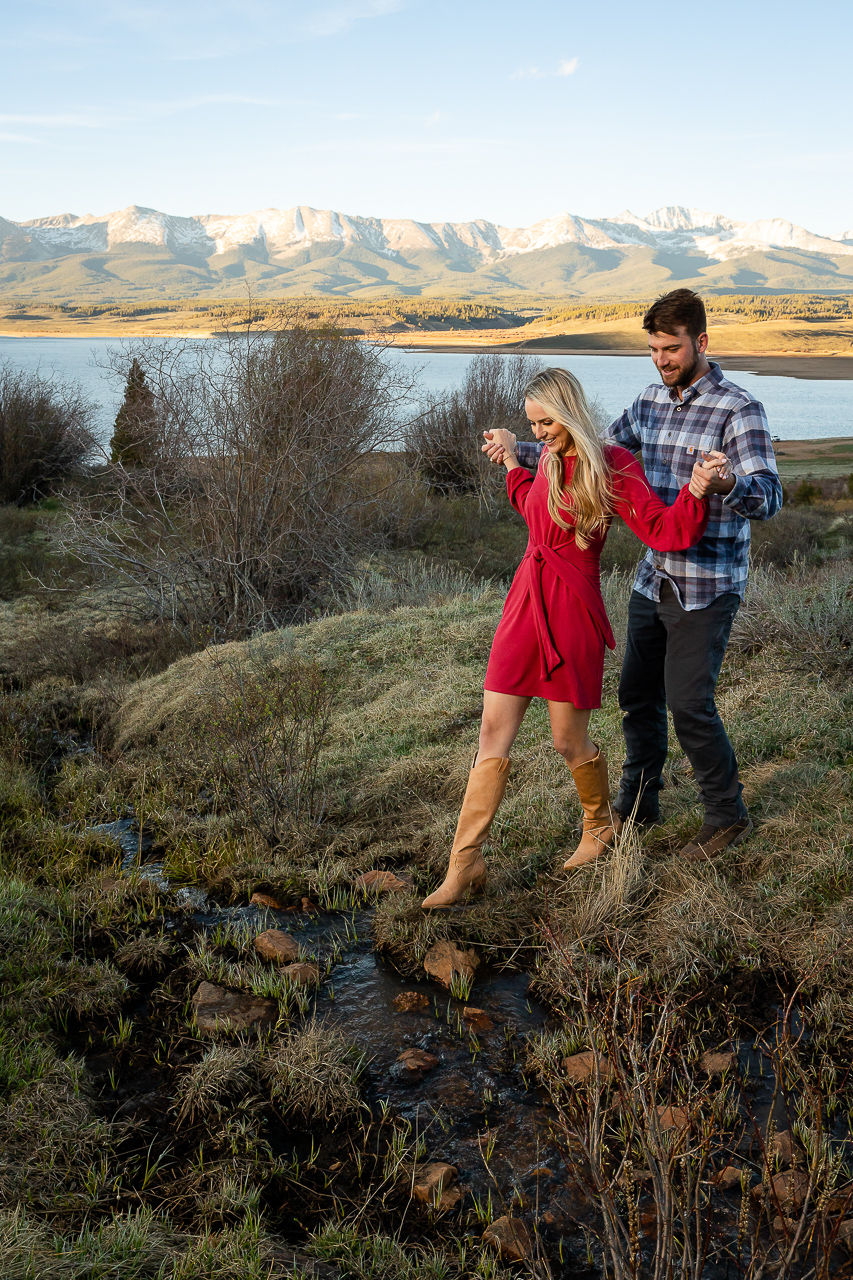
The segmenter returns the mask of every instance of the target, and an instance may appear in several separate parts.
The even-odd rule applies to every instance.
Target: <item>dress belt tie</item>
[[[542,573],[545,563],[551,568],[589,612],[607,647],[615,649],[615,641],[600,592],[578,568],[546,544],[531,543],[524,557],[529,563],[527,583],[539,643],[542,680],[548,681],[564,660],[557,648],[550,630],[542,589]]]

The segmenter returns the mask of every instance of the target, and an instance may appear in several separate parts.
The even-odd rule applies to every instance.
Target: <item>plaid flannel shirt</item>
[[[765,520],[776,514],[782,505],[782,490],[763,406],[746,391],[725,378],[718,365],[711,363],[709,372],[682,392],[682,398],[662,384],[651,384],[605,432],[603,437],[641,455],[649,484],[667,504],[672,504],[683,485],[689,482],[694,463],[701,458],[702,451],[720,450],[728,456],[736,482],[730,494],[710,496],[710,520],[702,540],[686,551],[666,553],[647,550],[638,567],[633,588],[652,600],[659,600],[662,581],[669,580],[685,610],[703,609],[723,594],[733,592],[742,597],[747,583],[751,519]],[[529,469],[536,469],[543,447],[539,442],[518,442],[518,460]]]

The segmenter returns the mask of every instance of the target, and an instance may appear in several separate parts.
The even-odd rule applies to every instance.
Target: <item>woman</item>
[[[510,769],[509,753],[532,697],[546,698],[555,747],[571,771],[583,808],[583,836],[564,867],[577,867],[597,857],[613,840],[606,757],[587,734],[591,710],[601,706],[604,647],[616,647],[599,588],[599,560],[613,514],[618,514],[640,538],[656,551],[683,550],[700,540],[708,521],[707,491],[715,466],[725,465],[724,455],[711,454],[703,467],[698,461],[689,484],[668,507],[651,489],[640,466],[628,450],[601,441],[580,385],[570,372],[555,368],[539,372],[525,388],[525,411],[537,439],[545,444],[535,479],[518,461],[510,432],[494,431],[491,438],[503,446],[509,499],[524,518],[530,531],[527,549],[509,591],[487,666],[479,747],[472,766],[444,883],[422,903],[424,908],[450,907],[469,890],[482,886],[487,871],[481,848],[504,793]]]

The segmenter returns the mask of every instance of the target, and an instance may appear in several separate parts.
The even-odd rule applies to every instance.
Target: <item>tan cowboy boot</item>
[[[468,890],[481,887],[486,877],[486,865],[481,848],[504,794],[510,769],[510,760],[505,758],[488,758],[472,766],[452,848],[446,877],[442,885],[422,903],[422,908],[443,908],[453,906]]]
[[[571,770],[583,810],[583,835],[577,849],[563,865],[566,869],[580,866],[598,857],[601,852],[612,843],[615,834],[610,805],[610,793],[606,758],[599,748],[596,757]]]

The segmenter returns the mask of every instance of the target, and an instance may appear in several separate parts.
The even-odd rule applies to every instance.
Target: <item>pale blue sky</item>
[[[19,220],[66,211],[101,213],[135,203],[182,214],[310,205],[364,215],[457,221],[479,217],[519,226],[566,210],[593,217],[672,204],[694,205],[741,219],[783,217],[829,235],[853,227],[853,153],[850,72],[853,18],[851,0],[824,0],[818,5],[725,0],[711,5],[460,0],[183,0],[116,3],[106,0],[0,0],[0,215]]]

